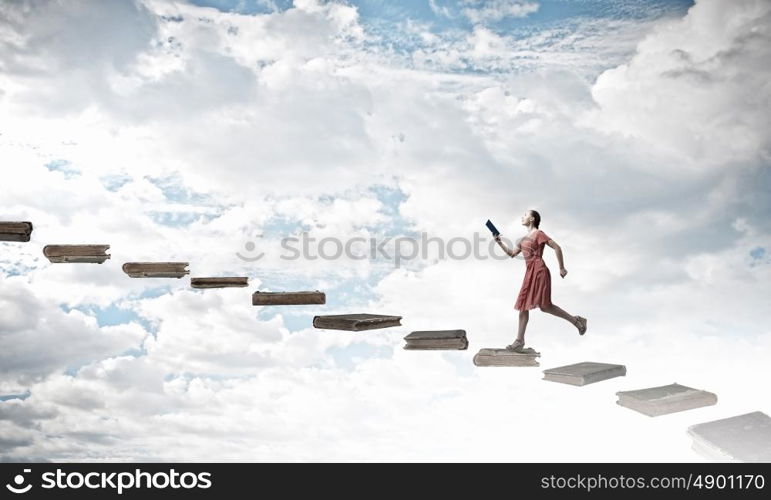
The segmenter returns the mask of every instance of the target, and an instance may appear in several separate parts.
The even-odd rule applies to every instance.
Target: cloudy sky
[[[0,220],[30,220],[36,225],[30,243],[0,243],[0,460],[109,461],[700,461],[685,431],[689,425],[755,411],[771,412],[771,392],[756,390],[755,381],[771,379],[771,334],[767,305],[771,279],[771,2],[764,0],[397,0],[197,0],[33,0],[0,3]],[[463,257],[464,241],[489,237],[483,223],[489,218],[512,240],[524,234],[518,218],[529,207],[541,211],[541,229],[562,246],[569,275],[561,280],[554,252],[546,248],[555,304],[590,321],[586,337],[564,320],[533,310],[526,341],[542,353],[541,368],[475,369],[471,357],[481,347],[502,347],[515,337],[517,312],[512,308],[525,271],[522,259],[493,259],[487,252]],[[716,392],[717,406],[652,419],[615,405],[615,392],[675,383]],[[192,291],[187,279],[130,279],[119,268],[124,261],[190,261],[191,276],[250,276],[249,289]],[[541,370],[582,361],[625,364],[628,376],[581,388],[543,382]],[[402,327],[359,333],[312,329],[313,315],[348,312],[402,315]],[[466,329],[468,352],[405,352],[402,338],[413,330]],[[41,254],[44,244],[110,243],[112,258],[103,264],[50,264]],[[326,306],[252,307],[251,291],[318,290],[327,292]],[[396,261],[396,240],[438,238],[425,254]],[[386,254],[369,255],[369,243],[358,245],[359,254],[331,258],[337,244],[353,240],[383,243]],[[314,238],[305,254],[287,252],[286,238]]]

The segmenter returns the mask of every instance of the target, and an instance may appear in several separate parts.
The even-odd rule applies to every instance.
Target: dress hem
[[[550,306],[554,304],[551,303],[547,303],[549,304],[539,305],[533,305],[533,306],[522,309],[518,309],[515,305],[513,308],[518,311],[529,310],[546,306]]]

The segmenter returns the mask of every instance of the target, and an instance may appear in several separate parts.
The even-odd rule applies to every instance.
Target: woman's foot
[[[573,322],[574,325],[578,328],[579,334],[580,335],[584,335],[587,329],[587,319],[580,316],[576,316]]]
[[[511,344],[506,346],[506,349],[512,351],[516,352],[521,353],[524,351],[524,340],[517,339]]]

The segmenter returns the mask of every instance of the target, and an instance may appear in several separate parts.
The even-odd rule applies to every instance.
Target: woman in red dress
[[[518,241],[516,250],[510,250],[501,240],[501,234],[496,235],[495,239],[507,254],[513,258],[522,252],[526,262],[526,270],[522,286],[514,306],[519,311],[519,324],[518,335],[514,343],[508,345],[507,349],[517,352],[522,352],[524,348],[524,339],[526,327],[529,319],[529,310],[538,307],[543,311],[565,319],[576,326],[580,335],[585,334],[587,327],[587,319],[580,316],[573,316],[551,302],[551,274],[542,257],[545,244],[555,250],[560,269],[560,275],[563,279],[567,273],[564,265],[562,252],[560,246],[545,233],[539,229],[541,216],[536,210],[527,210],[521,219],[522,225],[527,227],[529,233]]]

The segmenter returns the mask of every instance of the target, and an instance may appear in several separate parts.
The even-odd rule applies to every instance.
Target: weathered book
[[[198,277],[196,278],[191,278],[191,285],[193,288],[204,289],[218,288],[237,287],[248,287],[248,277]]]
[[[0,222],[0,241],[22,242],[26,242],[30,241],[30,237],[33,230],[33,226],[31,222]]]
[[[693,449],[706,458],[717,461],[728,462],[771,462],[771,418],[763,412],[756,411],[750,413],[690,426],[687,431],[693,440]]]
[[[465,330],[440,330],[436,331],[415,331],[403,338],[407,342],[403,349],[410,350],[465,350],[468,346],[468,342]]]
[[[122,268],[124,272],[133,278],[181,278],[190,273],[185,268],[190,264],[186,262],[131,262],[123,264]]]
[[[258,291],[253,294],[252,301],[254,306],[263,305],[305,305],[326,304],[326,297],[324,292],[317,291],[277,292],[264,292]]]
[[[717,396],[713,393],[684,386],[674,383],[674,384],[630,391],[622,391],[615,393],[618,397],[617,404],[653,417],[717,404]]]
[[[544,370],[544,380],[579,386],[585,385],[617,377],[626,375],[626,367],[621,365],[591,362],[582,362],[580,363]]]
[[[354,331],[359,331],[400,326],[401,316],[380,315],[363,313],[356,314],[331,315],[319,316],[313,317],[313,327],[321,329],[330,329]]]
[[[541,354],[531,348],[526,348],[521,353],[506,349],[496,348],[483,348],[473,357],[473,363],[477,366],[483,367],[488,366],[511,367],[536,367],[540,365],[536,358]]]
[[[101,264],[112,256],[105,254],[111,245],[46,245],[43,250],[44,255],[53,263],[96,263]]]

